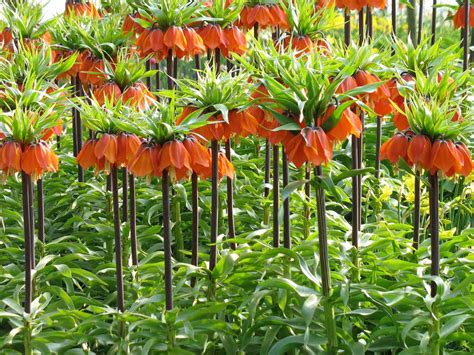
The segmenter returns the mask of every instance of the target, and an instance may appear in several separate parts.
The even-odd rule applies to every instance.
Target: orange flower
[[[360,119],[350,108],[346,108],[343,112],[341,117],[339,121],[327,134],[329,139],[333,141],[342,141],[346,139],[350,134],[354,135],[359,139],[362,129],[362,124]]]
[[[468,149],[464,143],[460,142],[459,142],[455,144],[455,146],[458,152],[458,157],[459,155],[461,166],[462,164],[462,169],[456,172],[466,177],[470,175],[474,167],[474,162],[471,157],[471,155]]]
[[[196,108],[190,106],[186,106],[178,117],[176,121],[176,124],[179,125],[191,114],[197,110]]]
[[[57,172],[59,163],[57,156],[53,153],[51,149],[45,142],[41,141],[41,142],[35,144],[31,144],[26,147],[23,152],[21,156],[21,168],[26,174],[31,175],[33,180],[40,179],[45,171],[48,172]]]
[[[135,106],[138,110],[143,111],[147,109],[155,103],[156,101],[155,97],[143,83],[138,82],[135,83],[124,91],[122,97],[122,101],[128,105]]]
[[[235,135],[245,137],[251,134],[256,135],[259,127],[257,119],[251,114],[249,110],[231,110],[229,113],[229,123],[225,125],[225,129],[226,133],[224,135],[227,140],[230,136]]]
[[[310,51],[313,47],[313,43],[309,36],[301,36],[297,35],[299,36],[286,37],[284,40],[284,47],[287,49],[291,44],[291,48],[296,51],[303,53],[306,53]]]
[[[203,40],[204,44],[207,48],[211,50],[215,50],[216,48],[225,49],[227,48],[228,42],[225,35],[223,30],[219,25],[209,24],[199,29],[199,34]]]
[[[76,59],[76,60],[72,67],[67,71],[58,75],[58,79],[63,79],[71,77],[75,77],[79,73],[82,63],[82,54],[80,54]],[[54,53],[54,60],[55,62],[59,62],[61,60],[67,60],[71,55],[75,54],[75,51],[68,50],[66,51],[61,51],[55,50]]]
[[[245,34],[236,26],[232,26],[224,29],[224,33],[225,41],[228,45],[220,47],[224,56],[228,57],[230,52],[235,53],[239,55],[243,55],[247,49],[247,44]]]
[[[41,139],[45,141],[48,141],[51,137],[55,136],[59,136],[62,135],[63,131],[63,124],[64,122],[60,119],[57,120],[57,125],[53,127],[49,128],[43,130]]]
[[[146,177],[150,178],[153,174],[154,170],[153,160],[152,156],[154,155],[156,156],[160,149],[159,145],[150,146],[148,143],[143,142],[139,147],[135,155],[129,162],[128,166],[129,170],[134,176],[141,177]]]
[[[185,51],[187,46],[187,42],[182,27],[172,26],[165,31],[163,39],[163,42],[168,49],[174,52],[177,50]]]
[[[366,0],[366,6],[369,6],[373,8],[384,9],[385,9],[387,0]]]
[[[407,154],[409,142],[408,136],[401,132],[397,132],[396,134],[382,145],[380,151],[380,160],[388,159],[392,164],[397,163],[400,158],[404,158],[406,161]]]
[[[11,141],[7,141],[2,145],[0,147],[0,170],[8,176],[20,171],[21,171],[21,146],[16,142]]]
[[[125,18],[124,22],[122,26],[122,32],[126,34],[131,33],[136,34],[140,34],[144,29],[141,25],[136,22],[135,19],[142,19],[142,16],[137,12],[132,14],[128,14]]]
[[[465,6],[464,4],[459,6],[456,12],[453,17],[454,26],[456,29],[465,27]],[[469,27],[474,27],[474,4],[470,4],[469,15]]]
[[[193,132],[201,136],[207,140],[220,140],[224,137],[225,133],[224,122],[220,114],[216,117],[211,117],[209,123],[203,126],[196,128]]]
[[[367,0],[336,0],[336,7],[343,9],[346,8],[353,10],[362,11],[363,7],[367,5]]]
[[[341,82],[336,91],[336,93],[343,93],[354,89],[358,87],[358,86],[357,82],[353,76],[350,76],[346,78]]]
[[[290,140],[284,144],[285,150],[288,156],[288,160],[294,164],[299,169],[305,162],[309,162],[316,166],[329,162],[332,157],[332,146],[325,133],[322,128],[318,127],[315,128],[307,127],[302,130]]]
[[[212,175],[211,166],[211,157],[208,149],[198,142],[195,136],[192,135],[187,137],[183,140],[183,144],[188,153],[189,153],[191,166],[194,173],[201,177],[209,177]]]
[[[191,158],[188,152],[182,142],[177,140],[173,140],[165,143],[162,147],[157,157],[158,161],[157,171],[160,176],[164,170],[168,170],[170,176],[173,181],[177,181],[182,179],[192,174],[193,169],[190,162]]]
[[[98,160],[94,152],[97,140],[88,140],[84,145],[78,155],[76,159],[78,163],[83,169],[87,169],[91,167],[97,172],[103,169],[105,160],[104,158]]]
[[[7,47],[12,43],[13,39],[13,34],[10,28],[9,27],[5,27],[0,33],[0,42],[1,46],[6,47]]]
[[[408,146],[407,152],[407,156],[411,162],[417,166],[421,167],[425,169],[429,169],[430,165],[431,146],[431,142],[429,138],[423,135],[415,135],[411,140]]]
[[[98,18],[101,16],[100,15],[95,5],[91,2],[87,1],[83,3],[79,2],[79,3],[72,1],[66,1],[66,6],[64,15],[67,17],[71,16],[71,15],[92,17],[93,18]]]
[[[429,170],[432,175],[438,171],[442,171],[446,176],[452,176],[455,172],[459,172],[463,171],[464,157],[461,157],[460,152],[456,148],[453,142],[449,140],[438,140],[433,143],[431,151],[430,162],[430,166]]]
[[[248,27],[252,27],[256,24],[258,24],[260,28],[265,28],[276,23],[276,21],[270,11],[269,7],[262,5],[257,5],[252,7],[247,16]]]
[[[107,174],[110,170],[110,167],[115,165],[117,158],[118,149],[117,144],[117,138],[115,135],[104,133],[99,140],[95,143],[94,150],[94,154],[98,161],[99,160],[104,159],[104,167]]]
[[[191,57],[202,54],[207,50],[203,42],[203,40],[199,35],[193,28],[186,27],[182,30],[186,40],[186,50],[181,50],[178,48],[176,48],[176,55],[178,58]]]
[[[79,75],[81,82],[85,84],[100,85],[104,82],[106,78],[104,72],[105,68],[105,64],[102,60],[95,57],[89,52],[84,52],[83,55]]]
[[[116,162],[117,166],[125,167],[135,156],[139,147],[141,146],[141,141],[136,135],[132,134],[123,133],[118,135],[117,140],[117,155]]]
[[[93,95],[97,101],[100,105],[104,105],[106,101],[113,103],[116,103],[120,97],[121,96],[121,92],[120,88],[116,83],[112,82],[108,82],[98,87],[93,90]]]
[[[374,107],[377,101],[386,99],[390,97],[390,91],[386,85],[381,85],[373,92],[362,96],[362,99],[365,99],[366,103],[372,107]],[[357,86],[363,86],[378,83],[381,81],[377,76],[366,71],[362,70],[358,70],[354,76],[355,81],[356,79]]]
[[[288,30],[289,26],[287,16],[285,12],[283,10],[279,5],[274,4],[269,6],[269,11],[273,19],[273,21],[272,25],[281,29]]]
[[[234,177],[235,172],[233,164],[228,160],[224,153],[220,152],[219,151],[218,160],[218,178],[221,179],[225,176],[229,178],[229,179],[233,179]],[[212,176],[212,172],[211,170],[211,174]]]

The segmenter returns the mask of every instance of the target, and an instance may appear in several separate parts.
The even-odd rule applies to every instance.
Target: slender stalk
[[[161,88],[161,73],[160,62],[157,62],[155,66],[155,67],[157,71],[155,75],[156,85],[156,91],[159,91]],[[150,89],[151,87],[151,78],[150,80]]]
[[[418,24],[418,31],[417,44],[419,45],[421,42],[423,26],[423,0],[419,0],[419,5]]]
[[[211,144],[212,164],[211,199],[211,228],[210,241],[211,245],[210,254],[209,268],[213,270],[216,264],[217,258],[217,248],[218,220],[218,210],[219,206],[218,195],[218,162],[219,144],[217,140],[212,140]]]
[[[37,180],[37,198],[38,204],[37,202],[38,216],[38,238],[39,240],[43,245],[45,242],[44,217],[44,198],[43,185],[43,181],[44,180],[41,179]]]
[[[191,264],[195,266],[199,265],[198,264],[199,242],[199,197],[198,182],[198,178],[197,174],[193,173],[191,177],[192,187],[192,245]],[[195,282],[195,278],[192,278],[191,285],[194,286]]]
[[[29,210],[30,224],[29,222],[30,232],[30,240],[29,238],[30,245],[31,269],[35,268],[36,261],[35,252],[35,229],[34,206],[34,185],[33,181],[30,176],[29,183],[29,193],[28,198]]]
[[[375,158],[375,178],[378,180],[380,177],[380,150],[381,146],[382,126],[382,118],[379,116],[377,116],[376,121],[377,126],[376,129],[376,137]]]
[[[174,88],[174,84],[173,79],[174,78],[173,71],[173,57],[172,50],[169,50],[167,57],[167,75],[168,73],[167,81],[168,89],[171,90]]]
[[[463,34],[463,69],[465,72],[468,68],[469,64],[468,60],[469,54],[469,48],[468,44],[469,42],[468,38],[469,32],[470,5],[470,1],[469,0],[465,0],[464,3],[465,12]]]
[[[436,23],[437,9],[436,4],[437,6],[437,0],[433,0],[432,13],[432,21],[431,26],[432,24],[431,31],[431,35],[432,33],[431,40],[431,44],[434,44],[436,40]]]
[[[359,194],[358,192],[359,188],[358,183],[359,185],[359,180],[357,175],[352,177],[352,245],[356,248],[358,248],[358,244],[359,224],[360,216],[358,215],[359,211],[358,207],[359,203]],[[359,168],[358,163],[358,150],[357,139],[355,136],[351,136],[352,158],[352,169],[355,170]]]
[[[284,247],[291,248],[291,241],[290,218],[290,197],[288,196],[283,202],[283,237]],[[284,148],[282,145],[282,166],[283,188],[284,188],[288,185],[289,181],[289,176],[288,159],[287,155],[284,150]]]
[[[413,246],[414,250],[418,249],[419,243],[419,238],[420,230],[419,226],[420,222],[420,208],[421,200],[420,202],[421,197],[420,190],[420,171],[416,170],[415,174],[414,197],[414,204],[413,227]]]
[[[77,142],[77,111],[75,107],[73,107],[72,110],[72,115],[73,145],[73,157],[77,157],[78,153]],[[72,92],[73,96],[77,96],[78,94],[76,91],[76,85],[77,77],[71,77],[71,82]],[[78,168],[80,169],[80,167],[78,164]]]
[[[362,45],[364,41],[365,37],[364,34],[364,8],[362,8],[359,12],[359,45]]]
[[[396,0],[392,0],[391,5],[392,9],[391,14],[392,34],[394,38],[397,36],[397,7]]]
[[[279,228],[279,147],[276,143],[273,147],[273,247],[280,247]]]
[[[474,28],[472,29],[471,30],[471,35],[470,33],[471,38],[471,42],[470,45],[471,49],[470,56],[470,62],[473,63],[474,63]]]
[[[135,180],[134,176],[130,173],[129,178],[130,200],[129,198],[130,206],[130,231],[131,249],[132,265],[138,266],[138,243],[136,231],[136,199],[135,184]]]
[[[371,8],[370,6],[366,6],[366,36],[369,40],[372,38],[373,34],[373,17],[372,13]]]
[[[122,222],[128,222],[128,170],[125,166],[122,169]]]
[[[235,228],[234,211],[233,206],[234,202],[233,197],[234,191],[233,183],[233,179],[227,178],[226,185],[227,183],[227,201],[228,223],[228,236],[230,239],[234,239],[236,235],[235,232]],[[231,151],[231,143],[230,139],[225,141],[225,153],[228,160],[232,162]],[[236,243],[231,241],[230,245],[233,250],[237,249],[236,248]]]
[[[198,72],[201,68],[200,61],[200,57],[199,55],[195,55],[194,60],[195,66],[195,68]],[[197,77],[197,74],[196,75]]]
[[[431,173],[429,177],[430,189],[429,193],[430,209],[430,223],[431,245],[431,276],[439,276],[440,264],[439,241],[439,213],[438,209],[439,203],[439,185],[438,178],[437,174],[431,175]],[[437,285],[433,280],[431,283],[431,296],[435,297],[437,293]]]
[[[151,65],[150,60],[149,60],[145,62],[145,67],[146,71],[150,71],[151,69]],[[150,76],[146,78],[146,86],[149,88],[147,89],[151,89],[151,78]]]
[[[23,213],[24,244],[25,246],[25,268],[24,266],[25,274],[25,298],[24,307],[25,313],[31,313],[32,289],[32,276],[31,269],[32,271],[31,258],[31,245],[30,241],[31,237],[29,200],[29,186],[31,182],[31,177],[22,171],[22,191]]]
[[[351,39],[351,21],[350,10],[347,8],[345,8],[344,11],[344,40],[346,47],[350,45]]]
[[[80,114],[80,112],[76,110],[76,139],[77,149],[76,147],[77,154],[81,151],[82,147],[82,138],[83,140],[82,131],[82,122]],[[76,95],[81,96],[82,96],[82,85],[79,77],[77,76],[76,75],[75,82],[75,91]],[[81,168],[78,164],[78,181],[83,183],[84,179],[84,173],[82,167]]]
[[[333,305],[328,301],[331,293],[331,282],[328,247],[328,235],[326,217],[325,192],[320,184],[316,189],[316,193],[318,221],[318,230],[319,248],[321,271],[322,290],[324,298],[325,319],[329,350],[333,352],[337,347],[337,332]],[[322,175],[322,169],[320,165],[315,168],[315,175],[321,177]]]
[[[112,177],[110,174],[106,176],[106,191],[111,191],[112,187]]]
[[[265,142],[265,169],[264,184],[265,182],[264,195],[265,199],[267,199],[269,195],[270,191],[270,190],[268,186],[270,182],[270,143],[268,139],[266,139]],[[267,225],[269,224],[269,208],[265,206],[264,215],[264,224]]]
[[[305,196],[305,200],[304,221],[304,239],[307,239],[309,237],[310,229],[310,222],[311,212],[310,208],[311,186],[310,182],[311,176],[311,169],[309,163],[306,163],[305,168],[305,180],[308,180],[307,181],[304,186]]]
[[[170,205],[169,182],[169,178],[168,171],[164,169],[162,177],[162,189],[163,211],[163,234],[164,252],[165,274],[165,288],[166,306],[166,310],[171,310],[173,306],[172,273],[171,256],[171,239],[170,216]]]
[[[119,199],[118,186],[117,167],[114,166],[111,171],[113,203],[114,232],[115,242],[115,255],[116,273],[117,295],[117,308],[120,312],[124,312],[124,294],[123,275],[122,252],[121,225],[120,227],[120,216]]]

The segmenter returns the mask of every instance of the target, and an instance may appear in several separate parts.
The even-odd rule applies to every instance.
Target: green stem
[[[32,333],[31,324],[29,321],[25,321],[25,325],[24,327],[25,331],[24,340],[24,353],[25,355],[29,355],[33,354],[32,350]]]
[[[317,210],[318,218],[318,228],[319,248],[321,271],[323,301],[325,316],[325,322],[328,341],[328,349],[329,353],[337,353],[337,343],[338,345],[336,323],[333,305],[332,304],[329,299],[331,292],[331,281],[328,248],[328,234],[326,216],[325,193],[321,185],[318,185],[316,189]],[[315,176],[322,176],[322,169],[320,165],[315,168]]]

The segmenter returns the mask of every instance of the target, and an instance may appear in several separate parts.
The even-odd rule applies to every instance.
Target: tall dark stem
[[[311,189],[311,185],[310,181],[311,177],[311,169],[309,163],[306,163],[305,168],[305,180],[308,180],[307,181],[304,186],[305,198],[304,222],[304,237],[306,240],[309,236],[311,211],[310,207]]]
[[[350,45],[351,39],[351,21],[350,10],[347,8],[345,8],[344,11],[344,40],[346,47]]]
[[[212,164],[211,199],[211,228],[210,241],[211,245],[210,254],[209,268],[213,270],[216,264],[217,258],[217,248],[218,220],[218,210],[219,206],[218,197],[218,162],[219,144],[217,140],[212,140],[211,144]]]
[[[382,119],[379,115],[376,118],[376,137],[375,158],[375,178],[378,180],[380,177],[380,150],[381,146],[382,126]]]
[[[22,191],[23,213],[24,244],[25,251],[24,258],[25,264],[24,268],[25,274],[25,300],[24,307],[25,313],[31,313],[32,289],[32,279],[31,252],[31,245],[30,241],[31,237],[30,219],[29,212],[30,214],[29,203],[29,186],[31,183],[31,177],[22,171]]]
[[[469,64],[468,60],[469,54],[469,48],[468,44],[469,42],[468,38],[469,32],[470,5],[470,1],[469,0],[465,0],[463,5],[465,10],[464,17],[463,39],[463,69],[465,72],[468,68]]]
[[[112,183],[113,207],[114,229],[115,253],[116,274],[117,296],[117,308],[120,312],[124,312],[124,296],[123,275],[122,252],[121,225],[120,227],[120,214],[119,199],[118,186],[117,167],[114,166],[111,171]]]
[[[366,36],[369,40],[372,38],[373,34],[373,18],[372,11],[370,6],[367,6],[366,9]]]
[[[419,0],[419,5],[418,24],[418,31],[417,44],[420,44],[421,42],[423,26],[423,0]]]
[[[136,229],[136,201],[135,182],[135,178],[131,173],[129,176],[129,180],[130,196],[129,200],[130,206],[130,231],[131,249],[132,265],[138,266],[138,243]]]
[[[358,248],[359,221],[360,219],[358,206],[359,204],[359,180],[357,175],[352,176],[352,245],[356,248]],[[358,148],[357,139],[354,135],[351,136],[352,158],[352,169],[355,170],[359,169],[358,162]]]
[[[431,44],[434,44],[436,40],[436,21],[437,9],[436,4],[437,6],[437,0],[433,0],[432,13],[431,33],[432,34],[431,39]]]
[[[170,216],[170,203],[169,182],[169,178],[168,171],[164,169],[162,177],[162,190],[163,212],[163,236],[164,252],[165,274],[165,286],[166,308],[167,310],[171,310],[173,306],[172,273],[171,254],[171,239]]]
[[[77,154],[81,151],[82,147],[82,141],[83,137],[82,130],[83,130],[82,126],[82,122],[80,114],[80,112],[76,110],[76,136],[77,136],[76,140],[77,148],[76,147]],[[75,92],[77,96],[82,96],[82,86],[80,78],[76,75],[75,84]],[[84,173],[82,167],[81,168],[78,164],[78,181],[83,183],[84,179]]]
[[[280,247],[279,230],[279,147],[276,143],[273,147],[273,247]]]
[[[283,237],[284,247],[291,248],[291,241],[290,218],[290,195],[283,202]],[[283,189],[287,186],[289,182],[289,175],[288,158],[282,145],[282,167]]]
[[[44,217],[44,198],[43,185],[43,181],[44,180],[41,179],[37,180],[37,198],[38,220],[38,238],[39,240],[43,245],[45,242]]]
[[[364,41],[365,37],[364,28],[364,9],[362,8],[359,12],[359,45],[362,45]]]
[[[416,170],[415,174],[414,197],[414,203],[413,226],[413,247],[415,250],[418,249],[419,241],[420,227],[419,229],[420,219],[420,205],[421,201],[420,186],[420,171]]]
[[[34,185],[33,181],[30,176],[29,183],[29,196],[28,200],[29,206],[29,213],[30,221],[29,225],[30,229],[30,246],[31,268],[34,269],[36,264],[35,247],[35,229],[34,206]]]
[[[270,193],[270,190],[268,186],[270,182],[270,174],[271,176],[270,167],[271,154],[270,147],[270,143],[268,139],[266,139],[265,142],[265,164],[264,169],[265,167],[264,176],[264,184],[265,182],[264,195],[265,199],[267,199]],[[269,215],[268,210],[265,211],[264,220],[264,224],[268,224],[269,222]]]
[[[325,312],[326,328],[329,348],[333,351],[337,348],[337,333],[334,315],[334,310],[328,299],[331,293],[331,282],[328,247],[328,235],[326,217],[325,192],[320,183],[317,185],[316,192],[318,223],[318,230],[319,250],[321,270],[322,291],[325,299],[324,302]],[[322,178],[322,169],[320,165],[315,168],[315,175]]]
[[[151,91],[151,85],[152,87],[151,80],[151,76],[150,76],[146,78],[146,85]],[[149,60],[145,62],[145,67],[146,71],[150,71],[151,69],[151,65],[150,60]]]
[[[199,265],[198,264],[199,242],[199,197],[198,182],[198,178],[197,174],[193,173],[191,177],[192,187],[192,245],[191,264],[195,266]],[[193,278],[192,283],[194,287],[194,280]]]
[[[391,5],[391,18],[392,30],[392,34],[394,38],[397,36],[397,7],[396,0],[392,0]]]
[[[227,177],[226,185],[227,189],[227,201],[228,223],[228,236],[230,239],[234,239],[236,235],[235,232],[235,228],[234,211],[233,207],[234,203],[233,197],[234,193],[233,180]],[[230,139],[225,141],[225,153],[228,160],[232,162],[231,151],[231,143]],[[233,250],[237,249],[236,248],[236,243],[231,241],[230,245]]]
[[[157,61],[155,66],[156,70],[155,78],[156,84],[156,91],[159,91],[161,88],[161,73],[160,62]],[[150,90],[151,88],[151,81],[150,83]]]
[[[171,90],[174,88],[174,84],[173,77],[174,79],[173,67],[174,69],[173,62],[173,57],[172,50],[169,50],[167,57],[167,74],[168,76],[167,81],[168,89]]]
[[[128,170],[125,166],[122,169],[122,222],[127,222],[128,220]]]
[[[430,174],[429,178],[430,188],[429,196],[430,206],[430,223],[431,245],[431,276],[439,276],[440,263],[439,242],[439,216],[438,212],[439,200],[439,186],[438,177],[436,173],[433,175]],[[431,283],[431,295],[432,297],[436,296],[437,292],[437,285],[433,280]]]

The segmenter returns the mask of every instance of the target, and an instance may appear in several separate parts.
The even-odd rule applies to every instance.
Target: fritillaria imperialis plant
[[[6,1],[2,2],[1,13],[5,25],[2,30],[0,36],[0,45],[8,51],[13,52],[20,46],[31,48],[43,44],[49,44],[51,39],[48,30],[49,21],[44,21],[43,16],[43,11],[44,5],[35,1],[20,0],[13,3]]]
[[[161,179],[162,187],[163,215],[163,237],[165,272],[166,309],[170,311],[173,307],[172,274],[170,196],[169,184],[197,175],[208,176],[211,164],[209,151],[194,136],[190,134],[192,130],[205,123],[210,114],[202,115],[203,110],[199,109],[187,115],[180,123],[176,125],[176,119],[179,113],[176,109],[174,98],[170,101],[164,104],[158,104],[151,110],[138,115],[136,120],[130,121],[130,129],[135,131],[137,135],[142,136],[142,143],[133,158],[129,162],[128,166],[131,173],[138,177],[146,177],[150,179],[154,176]],[[197,236],[193,231],[193,258],[197,264]],[[229,164],[224,167],[223,173],[228,175],[233,174],[233,168]],[[197,210],[198,206],[193,196],[193,209]],[[178,248],[182,248],[182,241],[176,240]]]
[[[287,29],[289,25],[285,12],[280,5],[280,1],[254,0],[247,1],[240,15],[239,26],[248,29],[252,28],[257,29],[274,28]]]
[[[244,136],[257,133],[258,123],[248,108],[252,86],[247,83],[248,76],[244,71],[222,72],[217,73],[217,67],[208,67],[202,72],[198,72],[198,77],[196,81],[184,79],[178,81],[178,103],[186,109],[178,123],[189,114],[197,110],[204,110],[205,114],[210,114],[207,124],[194,130],[198,138],[211,141],[212,163],[211,236],[210,270],[214,268],[217,258],[218,210],[218,181],[220,177],[219,166],[225,167],[229,158],[219,152],[219,141],[224,140],[229,143],[231,137]],[[233,215],[228,214],[229,232],[233,235]],[[226,174],[229,179],[233,179],[233,171]],[[228,199],[228,212],[232,210],[229,204],[233,201]],[[224,162],[224,166],[220,162]]]

